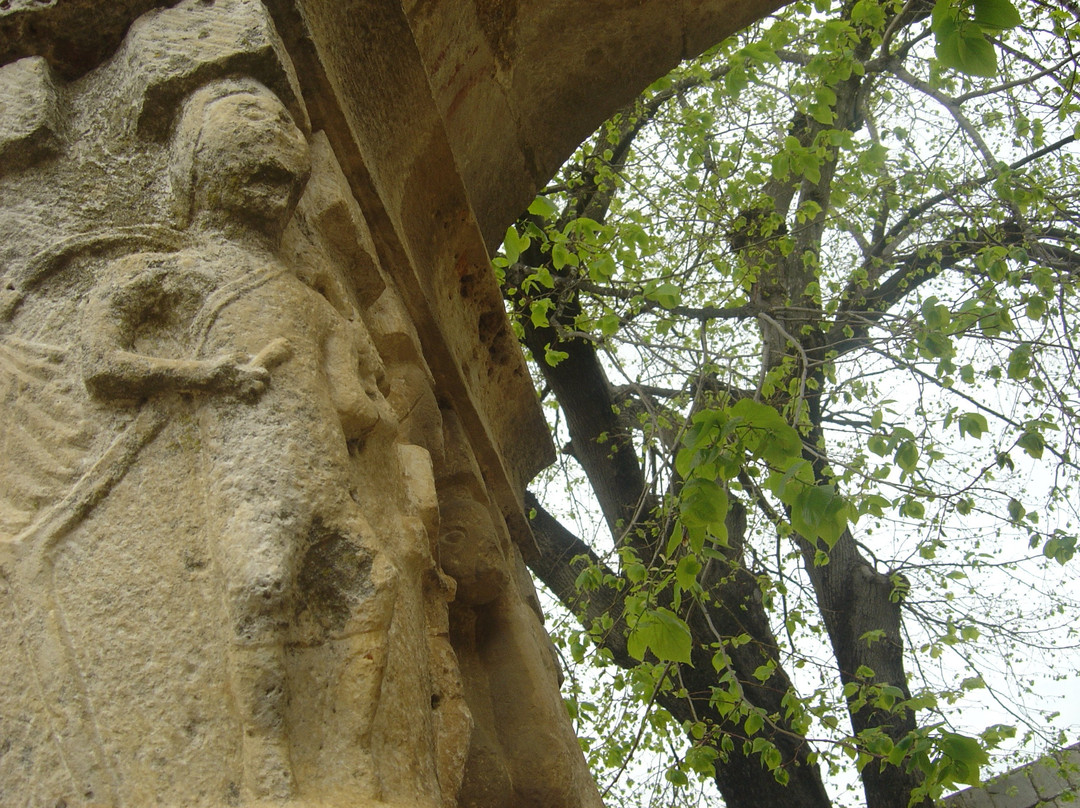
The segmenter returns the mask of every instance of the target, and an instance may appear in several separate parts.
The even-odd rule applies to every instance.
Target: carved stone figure
[[[349,497],[348,442],[360,440],[389,413],[377,388],[378,365],[363,365],[360,358],[378,361],[372,350],[359,351],[366,332],[345,320],[282,261],[279,245],[310,169],[307,142],[277,97],[255,81],[226,79],[199,88],[185,102],[173,139],[170,172],[179,220],[192,234],[192,246],[172,254],[138,253],[111,264],[85,306],[83,365],[87,387],[102,400],[152,400],[144,406],[164,406],[158,399],[170,393],[194,393],[206,471],[206,497],[213,550],[224,579],[225,604],[232,635],[229,651],[233,689],[243,726],[244,796],[285,798],[295,792],[283,711],[289,688],[285,673],[285,645],[298,610],[294,595],[301,557],[310,546],[328,544],[353,556],[355,569],[349,614],[324,616],[339,636],[371,631],[385,638],[392,606],[393,571],[356,503]]]
[[[479,470],[459,419],[451,412],[444,412],[445,458],[437,471],[441,520],[438,549],[441,567],[455,583],[455,596],[449,605],[448,636],[460,666],[460,691],[474,723],[462,776],[460,806],[508,806],[520,802],[530,805],[590,805],[589,784],[570,762],[576,751],[567,745],[558,719],[565,713],[561,700],[556,697],[560,676],[554,647],[543,630],[540,604],[519,552],[511,545],[504,521],[492,507]]]

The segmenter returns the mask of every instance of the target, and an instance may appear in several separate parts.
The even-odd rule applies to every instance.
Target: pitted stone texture
[[[1026,771],[1020,771],[994,780],[986,786],[986,792],[990,795],[994,808],[1030,808],[1039,802],[1039,796],[1033,786]]]
[[[1033,765],[1028,770],[1029,777],[1039,799],[1045,801],[1051,800],[1066,792],[1070,786],[1068,780],[1063,777],[1059,767],[1052,765]]]
[[[402,447],[396,418],[380,389],[386,368],[363,318],[372,297],[397,294],[376,256],[352,191],[324,135],[310,136],[291,66],[262,4],[242,0],[188,1],[140,20],[113,59],[55,93],[64,104],[22,105],[12,143],[49,131],[61,141],[49,160],[0,173],[3,291],[0,313],[0,608],[0,749],[0,803],[37,806],[222,808],[291,800],[293,805],[440,805],[430,702],[433,664],[427,655],[426,593],[437,512],[432,464],[424,446]],[[44,59],[30,58],[3,68],[8,85],[32,100],[43,97]]]
[[[1057,753],[998,777],[990,780],[983,787],[966,789],[951,795],[942,800],[942,805],[949,808],[1065,808],[1075,804],[1080,792],[1080,746],[1072,746]]]
[[[492,506],[461,426],[452,412],[444,412],[445,461],[437,466],[441,526],[437,553],[444,573],[453,580],[456,590],[448,612],[448,636],[461,668],[449,691],[461,693],[474,725],[468,745],[462,749],[459,739],[446,737],[440,747],[448,757],[464,757],[465,764],[460,783],[460,804],[470,806],[497,805],[498,795],[512,792],[520,796],[514,802],[531,806],[568,806],[598,808],[602,805],[586,771],[579,766],[576,743],[561,719],[565,709],[557,695],[560,674],[553,645],[542,629],[542,618],[532,582],[499,514]]]
[[[303,131],[311,131],[306,110],[299,98],[299,90],[289,57],[260,0],[215,0],[215,13],[208,14],[204,3],[180,3],[176,8],[146,13],[132,25],[115,60],[124,62],[123,78],[132,85],[124,93],[138,100],[139,108],[135,115],[141,135],[153,138],[166,136],[174,112],[183,97],[210,78],[228,75],[257,75],[284,102]]]
[[[649,83],[732,33],[784,4],[782,0],[583,0],[405,0],[404,5],[448,133],[449,142],[489,249],[500,244],[505,230],[530,203],[535,194],[581,142],[612,113],[634,99]]]
[[[58,106],[59,100],[51,69],[43,57],[28,57],[0,68],[0,172],[25,169],[42,158],[54,153],[59,145],[60,116]]]
[[[1067,778],[1073,788],[1080,790],[1080,743],[1067,749],[1061,757],[1061,761]]]
[[[97,66],[109,56],[119,44],[132,20],[151,8],[173,4],[177,0],[111,0],[104,2],[81,0],[1,0],[0,5],[0,65],[26,56],[37,55],[48,58],[58,73],[66,78],[74,78]]]
[[[385,247],[397,239],[362,180],[349,132],[311,133],[295,70],[264,7],[253,0],[186,0],[137,20],[113,57],[72,83],[53,79],[45,58],[33,57],[3,67],[4,92],[19,103],[0,123],[20,164],[0,174],[0,403],[0,743],[0,802],[34,806],[216,808],[287,804],[293,808],[502,806],[597,806],[599,802],[559,697],[557,677],[527,575],[476,454],[493,451],[474,398],[492,353],[471,324],[449,357],[430,336],[456,327],[453,299],[441,302],[434,321],[409,256]],[[474,233],[471,261],[452,264],[442,294],[457,295],[469,319],[497,311],[500,334],[507,332],[496,290],[488,311],[476,305],[483,251]],[[456,425],[459,412],[471,412],[473,431],[457,429],[447,454],[443,414]],[[483,785],[486,761],[497,761],[500,777]],[[520,356],[505,352],[499,367],[522,367]],[[531,389],[518,416],[536,416]],[[515,503],[503,470],[503,508]],[[500,417],[515,417],[513,398]]]

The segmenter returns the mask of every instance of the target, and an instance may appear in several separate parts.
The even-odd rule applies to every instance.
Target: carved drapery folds
[[[267,8],[256,0],[184,0],[135,18],[113,55],[85,70],[33,54],[0,67],[0,734],[0,803],[39,806],[582,806],[599,804],[559,699],[556,667],[521,554],[529,548],[519,489],[549,453],[540,420],[479,245],[446,239],[451,254],[432,257],[364,157],[382,150],[340,114],[326,76],[298,80],[294,57],[310,71],[314,58],[296,17],[284,41]],[[496,424],[486,395],[507,389]],[[412,195],[427,193],[414,173],[400,187]],[[435,227],[454,214],[432,199]],[[516,417],[523,445],[506,445]]]

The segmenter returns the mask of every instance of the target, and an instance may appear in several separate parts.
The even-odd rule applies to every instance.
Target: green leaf
[[[815,485],[813,471],[808,461],[801,458],[796,461],[782,474],[772,474],[767,481],[767,488],[777,495],[787,506],[793,506],[800,494],[807,488]]]
[[[762,683],[767,682],[775,672],[776,668],[775,664],[759,665],[752,674],[755,679]]]
[[[550,289],[554,289],[555,281],[547,267],[542,266],[536,269],[529,277],[541,286]]]
[[[939,746],[942,753],[954,763],[951,774],[953,782],[971,785],[979,785],[979,767],[989,763],[989,757],[977,739],[953,733],[943,732]]]
[[[627,640],[627,648],[630,655],[639,660],[644,660],[646,650],[651,651],[656,658],[663,662],[671,661],[689,664],[692,645],[692,639],[689,628],[684,621],[668,609],[661,607],[644,612],[629,633]]]
[[[1031,368],[1031,353],[1032,349],[1030,344],[1025,343],[1018,346],[1010,352],[1007,371],[1009,378],[1017,381],[1021,381],[1027,378]]]
[[[733,97],[737,97],[748,84],[748,78],[746,70],[740,65],[733,65],[724,77],[724,85],[727,92]]]
[[[1028,318],[1032,320],[1039,321],[1045,316],[1046,310],[1046,301],[1041,297],[1036,296],[1029,299],[1026,304],[1025,309],[1025,313]]]
[[[1076,549],[1077,537],[1073,536],[1056,536],[1046,541],[1043,547],[1043,554],[1048,558],[1052,558],[1062,565],[1066,564],[1073,556]]]
[[[600,282],[608,281],[615,274],[617,269],[614,258],[610,254],[604,253],[590,259],[588,265],[590,278],[595,281]]]
[[[895,766],[899,766],[904,760],[912,748],[916,737],[914,733],[908,733],[896,743],[887,758],[888,762]]]
[[[748,428],[744,437],[745,446],[754,456],[761,457],[776,468],[786,468],[801,457],[803,447],[802,440],[798,433],[774,407],[744,397],[729,409],[730,417],[741,419]]]
[[[817,103],[810,106],[810,114],[817,122],[827,126],[832,124],[835,119],[836,115],[832,107],[825,103]],[[810,180],[816,182],[820,181],[820,171],[817,171],[817,180]],[[807,174],[808,178],[811,175]]]
[[[809,182],[815,185],[821,182],[821,164],[815,156],[809,155],[808,157],[800,161],[801,172]],[[822,122],[827,125],[831,122],[832,112],[829,108],[827,117],[828,119]]]
[[[997,62],[995,48],[986,38],[981,26],[976,22],[960,18],[958,10],[951,0],[937,0],[932,16],[932,30],[936,39],[935,54],[940,62],[947,67],[973,75],[991,77],[997,73]]]
[[[712,746],[703,744],[695,746],[688,750],[686,754],[686,762],[688,766],[702,776],[710,777],[714,775],[714,763],[719,755],[718,751]],[[696,728],[700,725],[695,725],[695,730]]]
[[[694,477],[687,481],[683,486],[680,497],[680,515],[683,522],[689,527],[704,527],[716,534],[718,529],[722,529],[729,506],[728,494],[717,481]]]
[[[608,313],[599,318],[597,325],[600,331],[603,336],[612,336],[617,332],[621,323],[621,318],[617,315],[612,313]]]
[[[561,270],[567,265],[578,266],[579,260],[576,254],[570,251],[564,243],[557,242],[552,245],[551,255],[553,267],[557,270]]]
[[[689,781],[687,775],[682,771],[674,766],[666,770],[665,774],[665,778],[674,785],[678,787],[684,787],[688,785]]]
[[[863,496],[859,502],[859,514],[868,513],[880,517],[884,515],[884,509],[891,506],[890,500],[882,496],[874,494],[868,494]]]
[[[935,45],[935,55],[940,62],[947,67],[957,70],[963,70],[963,60],[959,48],[960,36],[958,31],[954,29],[945,33],[938,33]]]
[[[1017,445],[1024,450],[1027,454],[1036,459],[1041,459],[1044,451],[1045,443],[1043,436],[1039,432],[1032,430],[1027,430],[1017,439]]]
[[[956,25],[956,10],[953,0],[936,0],[935,4],[931,17],[931,28],[934,33],[939,36],[955,29]]]
[[[1010,520],[1014,522],[1020,522],[1026,514],[1026,511],[1023,505],[1017,499],[1011,498],[1008,504],[1008,512]]]
[[[920,342],[920,349],[926,358],[952,357],[955,353],[951,338],[947,335],[937,332],[929,332],[924,335]]]
[[[958,43],[958,49],[960,56],[960,62],[959,69],[963,72],[976,76],[989,77],[995,76],[997,72],[997,61],[996,52],[993,46],[983,35],[981,31],[975,32],[965,28],[966,33],[962,34]]]
[[[698,573],[702,570],[703,566],[696,556],[688,555],[680,559],[675,571],[676,580],[681,588],[686,589],[692,588],[696,582]]]
[[[939,303],[937,296],[931,296],[922,303],[921,310],[926,326],[931,329],[941,329],[946,327],[951,321],[951,313],[947,307]]]
[[[836,492],[832,485],[806,486],[796,497],[791,509],[791,526],[802,535],[811,540],[819,538],[825,541],[830,547],[836,543],[847,526],[849,507],[843,497]]]
[[[681,301],[681,290],[673,284],[669,283],[665,283],[657,286],[648,296],[666,309],[670,309],[679,305]]]
[[[552,220],[556,218],[558,214],[558,208],[549,198],[542,196],[537,196],[528,208],[528,212],[541,217],[545,219]]]
[[[515,227],[509,226],[504,237],[503,248],[504,253],[507,260],[510,264],[517,262],[522,249],[521,244],[521,240]]]
[[[545,360],[549,366],[555,367],[561,362],[570,356],[567,352],[552,349],[549,345],[545,345]]]
[[[896,462],[905,472],[912,473],[917,466],[919,458],[919,452],[913,441],[905,441],[898,447],[894,458]]]
[[[744,723],[744,728],[747,735],[752,736],[759,732],[764,727],[764,718],[758,711],[752,711],[747,716]]]
[[[675,468],[680,477],[684,478],[688,478],[698,458],[698,452],[689,447],[684,447],[676,454]]]
[[[542,298],[532,302],[530,306],[530,320],[533,326],[537,328],[543,328],[549,326],[548,311],[554,308],[554,302],[549,298]]]
[[[1021,24],[1022,20],[1018,11],[1010,0],[974,0],[974,21],[983,27],[1002,30],[1012,28]]]
[[[981,437],[988,429],[988,424],[985,416],[978,413],[965,413],[960,416],[958,420],[959,429],[961,436],[969,435],[977,439]]]
[[[918,499],[908,499],[902,505],[900,509],[901,515],[920,520],[925,517],[925,507]]]

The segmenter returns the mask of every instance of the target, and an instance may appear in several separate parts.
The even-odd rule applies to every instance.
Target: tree
[[[727,806],[830,805],[823,779],[846,766],[858,771],[870,808],[928,805],[951,785],[978,782],[980,768],[1015,727],[993,726],[974,736],[956,729],[948,705],[975,688],[1002,695],[984,663],[1076,641],[1065,612],[1077,603],[1064,584],[1039,594],[1038,575],[1073,581],[1079,392],[1074,378],[1080,262],[1077,70],[1080,8],[1048,0],[947,0],[801,1],[655,84],[586,142],[507,236],[495,269],[565,446],[571,497],[588,490],[612,542],[588,542],[556,517],[560,496],[552,485],[527,495],[540,552],[530,567],[557,598],[577,615],[614,683],[654,709],[634,735],[594,754],[614,764],[676,727],[690,744],[665,772],[676,787],[695,771],[713,778]],[[950,657],[956,677],[936,678],[932,670]],[[573,635],[562,640],[580,660],[587,644]],[[1040,718],[1017,710],[1028,734]],[[1001,589],[1022,601],[1013,615]]]

